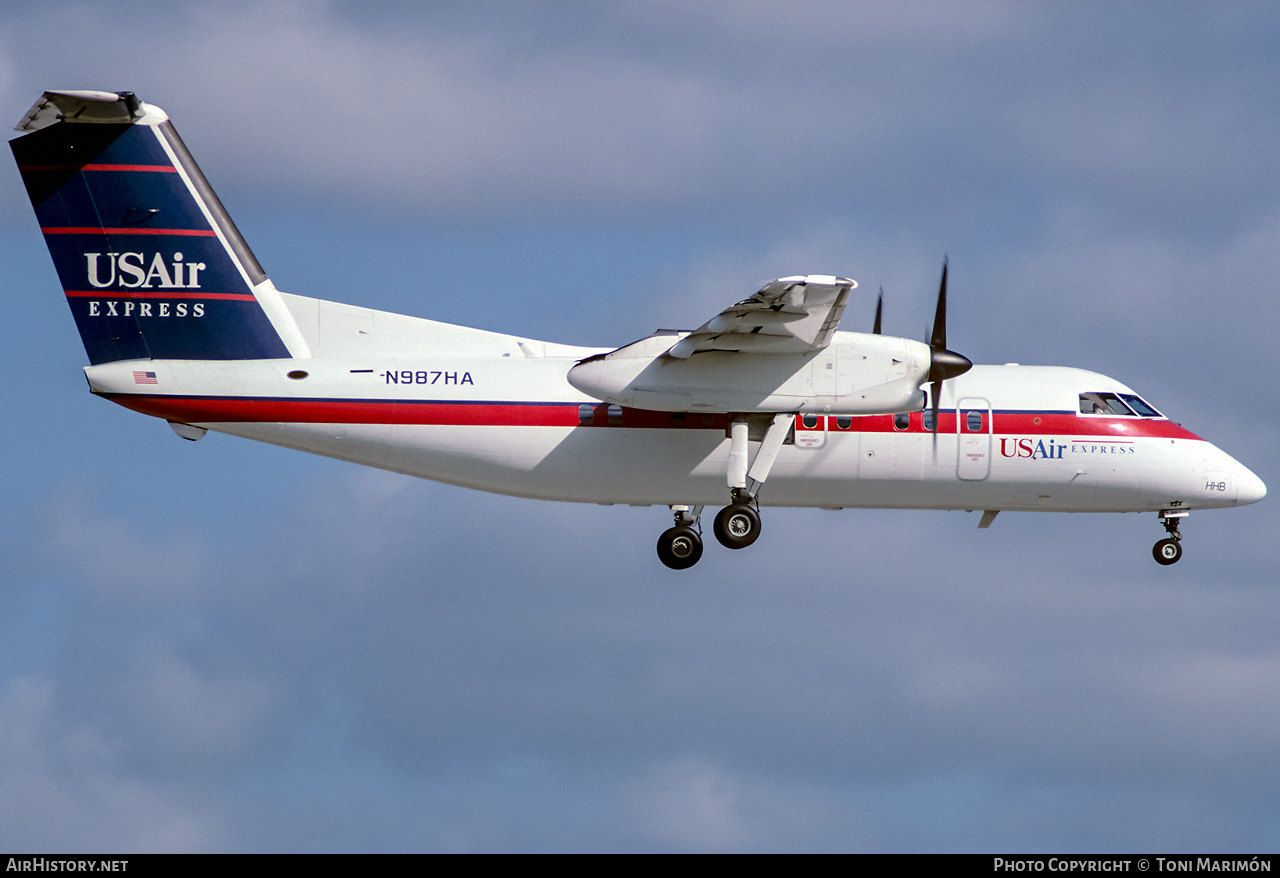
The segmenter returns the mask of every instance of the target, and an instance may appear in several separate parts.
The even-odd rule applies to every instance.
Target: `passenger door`
[[[989,476],[992,441],[992,418],[990,404],[985,398],[967,397],[958,400],[956,413],[957,447],[957,477],[962,480],[984,480]]]

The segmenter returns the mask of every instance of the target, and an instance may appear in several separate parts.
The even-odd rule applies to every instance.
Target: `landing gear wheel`
[[[716,538],[724,546],[731,549],[742,549],[754,543],[761,533],[761,524],[759,516],[755,509],[748,505],[739,502],[723,508],[716,516],[713,529]]]
[[[694,566],[701,557],[703,550],[703,543],[698,533],[688,526],[677,525],[662,533],[657,544],[657,553],[663,564],[672,569],[681,570]]]
[[[1166,538],[1157,542],[1153,548],[1154,559],[1160,564],[1166,566],[1176,563],[1182,557],[1182,549],[1179,541],[1172,538]]]

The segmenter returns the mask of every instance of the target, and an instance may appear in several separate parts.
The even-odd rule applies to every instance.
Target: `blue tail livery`
[[[140,359],[264,359],[306,356],[306,349],[276,291],[165,114],[127,92],[46,92],[16,127],[27,134],[10,142],[91,364]]]

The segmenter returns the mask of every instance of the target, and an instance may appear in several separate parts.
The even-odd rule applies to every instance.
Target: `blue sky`
[[[1280,655],[1273,503],[1190,516],[1182,563],[1162,570],[1148,552],[1162,532],[1154,516],[1004,515],[987,531],[966,513],[767,510],[765,536],[745,553],[710,548],[698,568],[675,575],[652,552],[667,510],[549,504],[477,494],[213,434],[197,444],[86,393],[82,350],[15,169],[0,175],[0,234],[10,382],[0,448],[0,840],[8,849],[134,851],[850,850],[855,851],[1274,851],[1280,838]],[[129,89],[166,110],[280,289],[568,343],[618,345],[662,327],[693,327],[774,276],[834,272],[861,283],[842,326],[869,327],[878,286],[886,288],[886,330],[918,337],[929,324],[942,254],[951,259],[950,345],[978,361],[1076,365],[1110,374],[1277,485],[1274,374],[1280,225],[1280,15],[1268,4],[803,3],[384,3],[54,3],[0,10],[0,108],[12,125],[45,88]]]

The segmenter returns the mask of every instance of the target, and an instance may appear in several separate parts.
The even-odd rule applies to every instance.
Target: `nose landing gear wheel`
[[[761,525],[758,513],[752,507],[745,504],[736,503],[722,509],[717,515],[714,524],[713,530],[718,541],[729,549],[742,549],[754,543],[761,533]]]
[[[1166,566],[1176,563],[1182,557],[1182,549],[1179,541],[1172,538],[1166,538],[1157,542],[1153,548],[1154,559],[1160,564]]]
[[[1153,557],[1161,566],[1167,566],[1175,563],[1182,557],[1182,549],[1180,543],[1179,523],[1188,513],[1184,510],[1165,510],[1160,513],[1160,517],[1168,537],[1157,542],[1153,548]]]
[[[694,566],[701,557],[703,550],[703,543],[698,533],[688,526],[677,525],[662,533],[657,544],[657,553],[663,564],[672,569],[681,570]]]

